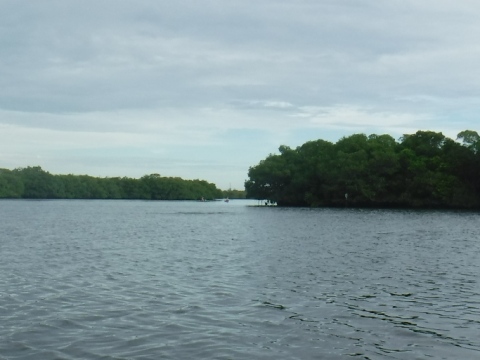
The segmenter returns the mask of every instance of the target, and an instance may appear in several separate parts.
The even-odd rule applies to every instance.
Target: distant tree
[[[280,147],[282,154],[280,155],[270,155],[258,165],[250,168],[248,172],[250,180],[245,181],[245,187],[250,198],[264,199],[268,199],[274,202],[278,202],[287,205],[292,205],[285,195],[285,191],[292,181],[292,168],[296,165],[291,162],[291,159],[290,155],[291,149],[284,147]],[[290,157],[289,161],[286,160]]]
[[[37,165],[36,167],[31,167],[15,169],[14,173],[20,176],[24,185],[24,189],[22,197],[27,198],[36,198],[51,199],[64,197],[64,192],[63,183],[49,173],[45,171]]]
[[[462,140],[464,145],[465,146],[474,153],[476,154],[480,152],[480,135],[475,131],[470,130],[466,130],[461,132],[457,134],[457,139]]]
[[[229,190],[223,190],[222,193],[222,198],[237,199],[245,199],[246,195],[246,194],[245,190],[231,189],[227,189]]]
[[[24,186],[22,178],[16,174],[9,170],[5,169],[0,169],[0,198],[21,198],[24,191]]]
[[[162,177],[158,174],[146,175],[140,179],[131,179],[126,177],[106,178],[99,178],[86,175],[53,175],[37,167],[18,168],[12,171],[0,168],[0,198],[16,198],[56,199],[60,198],[71,199],[140,199],[163,200],[191,200],[203,198],[214,199],[222,197],[222,192],[215,185],[202,180],[186,180],[176,177]]]

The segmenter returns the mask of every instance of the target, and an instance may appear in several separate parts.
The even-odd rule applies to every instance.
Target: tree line
[[[430,131],[418,131],[414,134],[405,135],[397,141],[389,135],[374,135],[356,134],[342,138],[335,143],[323,140],[310,141],[294,149],[284,145],[279,147],[280,154],[271,154],[255,166],[250,167],[245,187],[248,198],[266,199],[281,206],[308,206],[312,207],[329,206],[436,208],[480,209],[480,137],[476,131],[466,130],[459,133],[456,141],[446,137],[442,133]]]
[[[139,179],[124,177],[101,178],[84,175],[53,175],[37,166],[32,167],[20,168],[14,170],[0,169],[0,198],[56,199],[132,199],[155,200],[198,200],[202,199],[209,200],[218,199],[224,197],[224,192],[211,183],[203,180],[187,180],[177,177],[163,177],[158,174],[145,175]]]

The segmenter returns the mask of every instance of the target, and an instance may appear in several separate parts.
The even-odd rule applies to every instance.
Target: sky
[[[480,130],[480,1],[476,0],[179,0],[38,0],[32,1],[0,0],[0,169],[39,166],[53,174],[83,174],[102,177],[126,176],[136,178],[149,174],[207,180],[222,189],[242,189],[250,168],[285,144],[294,148],[308,141],[321,139],[333,142],[353,134],[388,134],[396,138],[422,130],[441,132],[454,140],[461,130]]]

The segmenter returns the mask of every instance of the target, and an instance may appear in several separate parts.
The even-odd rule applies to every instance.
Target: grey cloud
[[[20,6],[14,1],[3,2],[0,18],[4,24],[1,32],[2,86],[0,90],[0,107],[6,109],[54,112],[65,111],[90,111],[163,106],[197,106],[201,104],[225,103],[234,98],[246,100],[275,98],[307,105],[351,101],[362,103],[385,101],[385,94],[391,94],[389,101],[394,102],[394,97],[435,92],[448,97],[452,85],[466,79],[465,73],[472,72],[479,55],[474,53],[453,57],[444,65],[435,55],[458,39],[470,44],[468,35],[476,28],[469,13],[478,11],[478,5],[469,11],[447,7],[446,2],[437,2],[440,10],[404,1],[379,2],[371,1],[262,1],[233,1],[171,2],[145,1],[120,3],[116,1],[63,1],[33,2]],[[457,69],[451,77],[444,70],[449,65]],[[473,80],[467,92],[479,90]],[[458,89],[454,88],[452,96],[458,96]]]

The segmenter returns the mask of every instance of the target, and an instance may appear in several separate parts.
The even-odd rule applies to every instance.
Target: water
[[[344,209],[285,209],[246,206],[247,201],[229,202],[57,201],[0,201],[0,359],[358,359],[480,359],[480,214],[459,212],[362,210]]]

